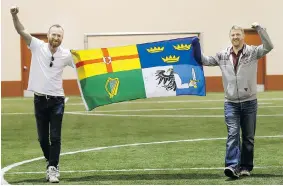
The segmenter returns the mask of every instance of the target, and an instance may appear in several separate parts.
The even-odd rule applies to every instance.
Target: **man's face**
[[[233,30],[235,29],[231,30],[230,35],[230,39],[233,46],[238,48],[240,46],[244,43],[244,33],[240,30]]]
[[[48,35],[48,41],[50,45],[54,48],[58,47],[58,45],[59,47],[63,39],[63,35],[64,33],[62,28],[58,27],[53,27],[51,28],[50,29]]]

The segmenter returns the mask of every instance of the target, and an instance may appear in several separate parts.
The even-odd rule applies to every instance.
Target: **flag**
[[[120,102],[138,99],[157,97],[187,95],[192,95],[205,96],[205,80],[202,66],[197,61],[200,57],[200,49],[198,37],[187,37],[183,38],[125,46],[106,48],[99,48],[83,50],[71,50],[75,65],[78,77],[78,83],[85,106],[88,111],[100,106]]]

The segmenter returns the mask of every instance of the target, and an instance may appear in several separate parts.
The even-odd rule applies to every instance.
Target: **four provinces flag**
[[[71,50],[75,65],[78,77],[78,82],[81,93],[86,109],[89,111],[99,106],[125,101],[145,98],[171,96],[188,95],[194,95],[205,96],[205,80],[202,66],[197,61],[196,54],[200,55],[199,41],[197,37],[186,37],[177,39],[125,46],[106,48],[101,48],[82,50]]]

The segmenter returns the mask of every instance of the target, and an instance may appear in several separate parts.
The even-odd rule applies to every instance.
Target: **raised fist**
[[[250,26],[253,28],[257,28],[255,27],[261,26],[256,22],[255,22]]]
[[[19,11],[19,8],[15,6],[14,6],[10,8],[10,11],[12,15],[16,15]]]

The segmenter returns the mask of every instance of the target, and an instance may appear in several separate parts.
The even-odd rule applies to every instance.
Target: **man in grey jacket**
[[[257,91],[257,65],[258,59],[262,57],[272,50],[273,46],[267,33],[258,23],[252,24],[252,28],[256,29],[262,41],[262,45],[256,46],[250,46],[244,43],[244,31],[241,27],[233,26],[230,31],[230,38],[232,45],[222,51],[217,53],[216,56],[205,56],[202,54],[195,54],[200,57],[198,60],[205,66],[219,66],[222,72],[222,77],[225,94],[225,105],[224,103],[225,120],[227,127],[228,135],[226,145],[225,169],[224,172],[226,176],[233,178],[238,178],[240,175],[245,176],[249,176],[253,168],[254,150],[254,140],[256,124],[257,106],[257,99],[256,95]],[[240,147],[240,127],[242,131],[242,144]],[[197,43],[192,42],[196,46]]]

